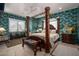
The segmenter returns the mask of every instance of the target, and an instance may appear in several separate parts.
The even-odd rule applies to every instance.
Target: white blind
[[[20,20],[9,18],[9,32],[18,32],[19,31],[20,32],[25,31],[25,21],[21,20]]]

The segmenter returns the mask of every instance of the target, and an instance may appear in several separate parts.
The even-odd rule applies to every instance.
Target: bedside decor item
[[[9,38],[6,34],[5,36],[6,32],[5,28],[4,28],[0,26],[0,41],[4,41],[9,39]]]
[[[70,27],[69,26],[68,31],[71,33],[75,32],[75,27]]]
[[[0,36],[3,36],[6,32],[6,30],[2,27],[0,27]]]
[[[77,30],[75,30],[76,28],[76,26],[72,25],[65,24],[63,30],[64,28],[64,33],[72,34],[73,33]]]

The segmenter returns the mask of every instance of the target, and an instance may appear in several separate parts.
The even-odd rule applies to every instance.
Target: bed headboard
[[[52,25],[50,23],[50,30],[56,30],[56,28]]]
[[[59,33],[60,27],[60,17],[57,17],[54,21],[51,21],[50,26],[50,30],[56,30],[56,33]],[[54,27],[54,25],[52,25],[52,22],[53,22],[56,21],[57,23],[57,27]],[[43,21],[43,32],[45,29],[45,25],[44,22],[46,21]]]
[[[56,33],[59,33],[60,25],[59,26],[60,22],[60,17],[57,17],[56,22],[57,20],[57,28],[50,24],[50,30],[56,30]]]

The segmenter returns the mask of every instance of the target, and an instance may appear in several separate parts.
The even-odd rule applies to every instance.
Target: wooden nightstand
[[[76,42],[74,42],[75,40],[75,35],[73,34],[62,34],[62,41],[65,43],[71,43],[72,44]]]

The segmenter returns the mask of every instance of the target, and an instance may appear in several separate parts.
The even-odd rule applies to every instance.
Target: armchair
[[[36,36],[30,36],[25,39],[22,39],[22,47],[24,47],[24,44],[30,45],[28,46],[31,47],[34,53],[34,56],[36,56],[36,54],[39,47],[40,52],[42,47],[43,47],[44,43],[44,41],[40,38]]]

